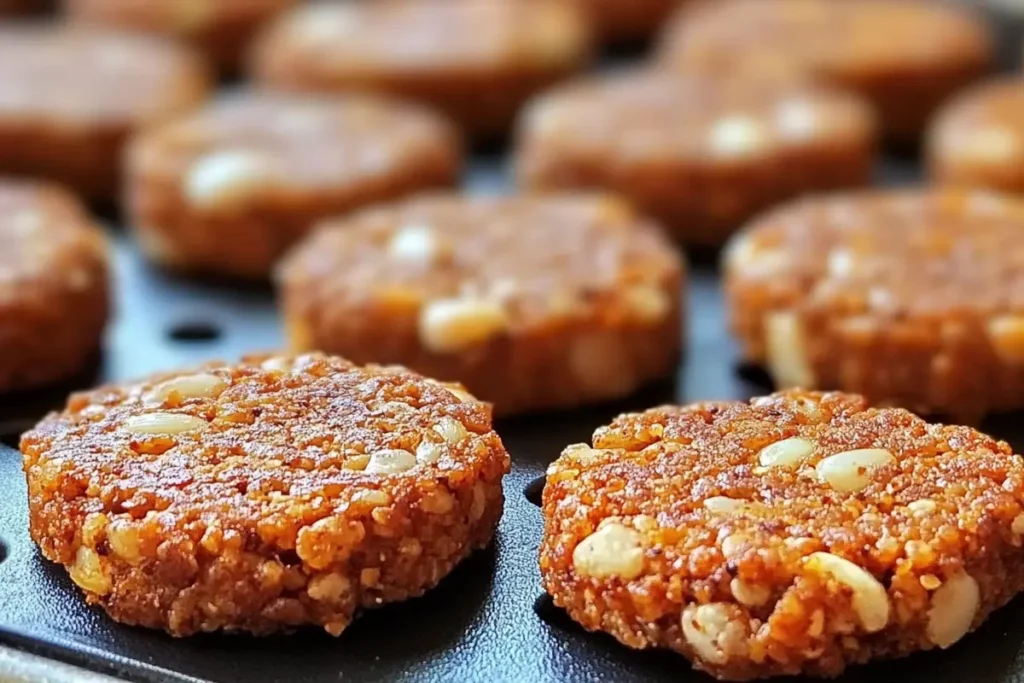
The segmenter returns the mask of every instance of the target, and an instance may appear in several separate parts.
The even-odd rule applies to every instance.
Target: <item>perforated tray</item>
[[[364,614],[337,640],[313,628],[269,639],[208,634],[178,641],[161,633],[118,625],[99,610],[87,607],[63,570],[42,559],[28,536],[25,485],[17,452],[0,446],[0,643],[134,681],[213,681],[219,683],[343,683],[369,681],[548,682],[709,682],[673,653],[630,651],[606,635],[586,633],[543,596],[536,559],[542,524],[537,502],[544,469],[567,443],[588,440],[592,430],[619,413],[667,402],[747,397],[768,390],[759,375],[737,367],[735,348],[727,335],[713,260],[695,262],[691,271],[688,355],[675,377],[624,402],[581,411],[517,418],[496,425],[514,459],[512,474],[505,480],[506,509],[493,545],[463,563],[434,590],[421,598]],[[248,351],[276,349],[281,340],[270,288],[241,289],[225,284],[193,282],[157,271],[141,261],[126,239],[117,235],[118,314],[102,358],[71,385],[87,386],[101,380],[119,380],[215,358],[232,359]],[[1015,601],[949,651],[927,653],[897,661],[854,668],[840,680],[849,683],[1024,683],[1024,601]],[[70,386],[0,399],[0,435],[10,438],[48,410],[61,404]],[[499,191],[505,184],[502,156],[478,156],[467,180],[470,191]],[[914,181],[918,175],[913,163],[890,160],[879,167],[880,185]],[[1024,450],[1024,423],[1011,417],[984,425],[986,429]],[[1019,31],[1004,21],[1001,25],[1006,63],[1018,63]]]

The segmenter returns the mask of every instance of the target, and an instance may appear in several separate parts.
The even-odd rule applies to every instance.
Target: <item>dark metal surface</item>
[[[87,607],[63,570],[42,559],[28,537],[25,485],[17,452],[0,446],[0,642],[134,681],[213,681],[219,683],[342,683],[366,681],[555,682],[710,681],[676,654],[630,651],[603,634],[587,634],[543,596],[536,559],[541,528],[538,478],[565,444],[588,439],[593,429],[624,410],[634,410],[665,402],[746,397],[766,390],[753,374],[738,372],[734,347],[727,335],[714,268],[702,263],[693,268],[690,291],[689,352],[676,377],[621,403],[583,411],[518,418],[497,424],[513,458],[513,473],[505,480],[506,509],[494,544],[466,561],[436,589],[419,599],[364,614],[337,640],[314,628],[266,639],[211,634],[177,641],[161,633],[117,625],[99,610]],[[11,437],[48,409],[60,405],[68,390],[104,379],[119,380],[215,358],[233,359],[245,352],[277,348],[281,338],[269,288],[246,289],[189,281],[156,271],[142,262],[123,236],[118,238],[118,317],[96,366],[65,387],[0,398],[0,435]],[[929,653],[898,661],[855,668],[840,680],[850,683],[1024,683],[1024,601],[1020,600],[997,613],[985,626],[947,651]],[[483,160],[468,178],[470,190],[494,190],[504,186],[502,162],[499,157]],[[914,163],[895,161],[880,167],[879,182],[890,185],[917,179]],[[1010,417],[985,427],[1024,450],[1024,424]],[[1007,51],[1020,44],[1006,40]]]

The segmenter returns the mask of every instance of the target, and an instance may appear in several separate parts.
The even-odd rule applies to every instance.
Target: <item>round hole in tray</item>
[[[0,541],[0,564],[4,561],[8,555],[8,550],[7,546],[1,538]]]
[[[168,330],[167,334],[170,339],[177,342],[191,343],[215,341],[222,336],[222,331],[216,324],[204,321],[186,321],[175,324]]]
[[[542,505],[542,497],[546,479],[546,476],[540,476],[530,482],[523,490],[524,495],[529,502],[539,507]]]

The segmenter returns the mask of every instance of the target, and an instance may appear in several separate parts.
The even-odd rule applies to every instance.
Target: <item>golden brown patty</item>
[[[123,143],[135,130],[193,106],[206,95],[208,84],[206,68],[193,53],[156,39],[97,30],[55,26],[10,24],[0,26],[0,172],[45,177],[63,183],[92,200],[112,201],[117,193]]]
[[[308,231],[314,221],[423,189],[451,185],[457,180],[460,164],[460,144],[454,131],[440,118],[417,106],[372,96],[355,95],[322,98],[242,92],[217,100],[202,110],[147,131],[133,142],[128,161],[127,195],[130,222],[150,258],[179,269],[264,278],[282,252]]]
[[[549,468],[544,495],[545,532],[539,557],[543,582],[556,603],[587,629],[607,631],[628,647],[665,647],[685,655],[698,668],[726,681],[799,674],[835,676],[850,664],[906,655],[919,650],[950,647],[1024,587],[1021,544],[1024,531],[1024,462],[1005,444],[969,428],[930,424],[902,409],[870,409],[860,396],[793,391],[744,402],[706,403],[623,415],[595,432],[592,445],[570,445]]]
[[[556,0],[518,0],[514,2],[467,0],[393,0],[382,2],[313,3],[286,14],[269,29],[254,51],[253,74],[263,85],[283,90],[350,91],[354,89],[387,92],[423,101],[444,112],[473,136],[491,136],[506,132],[521,104],[533,93],[580,68],[588,56],[590,43],[585,19],[571,4]]]
[[[422,197],[327,223],[283,261],[279,274],[286,325],[293,350],[322,349],[358,360],[400,363],[434,377],[460,381],[503,413],[563,407],[624,396],[648,381],[673,373],[681,345],[683,266],[678,256],[653,225],[637,217],[624,203],[607,197],[570,195],[505,198]]]
[[[869,180],[874,148],[873,120],[869,108],[855,97],[779,76],[720,78],[694,73],[685,75],[645,72],[630,72],[586,80],[557,88],[533,101],[520,122],[516,167],[519,183],[531,189],[598,188],[619,192],[662,223],[672,235],[692,245],[719,246],[739,224],[761,209],[801,193],[863,184]]]
[[[235,71],[243,64],[249,42],[266,22],[285,9],[295,4],[296,0],[62,0],[71,19],[84,22],[117,27],[162,35],[186,41],[209,58],[211,62],[224,71]]]
[[[874,402],[905,406],[920,412],[948,414],[969,422],[986,413],[1024,408],[1024,241],[1024,198],[955,190],[875,192],[810,199],[780,208],[758,219],[735,238],[725,258],[725,289],[732,325],[748,361],[765,364],[778,386],[835,389],[862,393]]]
[[[1014,76],[989,82],[968,90],[955,98],[941,111],[931,129],[928,148],[930,175],[938,183],[983,187],[1004,191],[1024,193],[1024,77]]]
[[[53,186],[9,180],[0,181],[0,392],[29,388],[66,378],[81,370],[98,350],[108,315],[108,260],[106,242],[101,232],[74,197]]]
[[[985,24],[967,8],[926,0],[789,0],[719,0],[683,10],[665,32],[661,55],[664,62],[687,69],[699,69],[719,73],[743,66],[748,62],[771,62],[816,77],[825,83],[847,88],[864,96],[875,105],[886,137],[903,144],[918,138],[932,112],[950,95],[984,73],[992,60],[993,46]]]
[[[461,559],[490,541],[502,510],[502,478],[509,468],[509,457],[492,428],[489,406],[461,399],[450,389],[400,368],[359,367],[341,359],[315,355],[290,358],[249,359],[240,364],[160,376],[134,385],[105,387],[71,397],[64,412],[52,414],[21,439],[28,485],[31,535],[47,558],[65,566],[90,603],[100,605],[117,621],[165,630],[178,637],[201,631],[240,630],[261,634],[315,623],[336,636],[346,628],[358,610],[418,596],[438,583]]]

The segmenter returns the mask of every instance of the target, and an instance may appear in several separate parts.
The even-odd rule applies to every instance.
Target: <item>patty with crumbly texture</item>
[[[682,346],[685,264],[657,228],[615,197],[596,195],[555,195],[488,198],[430,194],[327,222],[283,260],[278,271],[287,330],[292,351],[323,350],[363,362],[399,363],[433,377],[462,382],[477,396],[494,403],[499,414],[568,407],[626,396],[645,384],[673,373]]]
[[[813,197],[780,206],[755,219],[732,240],[725,254],[725,294],[731,325],[747,361],[765,365],[778,388],[796,387],[847,391],[865,395],[872,403],[902,406],[920,413],[947,415],[969,424],[984,415],[1024,407],[1024,286],[1020,265],[1024,260],[1024,198],[978,191],[946,188],[864,192]]]
[[[856,395],[791,391],[742,402],[702,403],[624,415],[594,432],[593,445],[570,445],[548,470],[543,506],[546,525],[539,558],[545,588],[584,628],[609,632],[627,646],[668,648],[683,654],[699,668],[723,680],[743,680],[776,675],[838,675],[847,665],[951,646],[1024,588],[1021,545],[1024,532],[1024,462],[1006,444],[966,427],[930,424],[903,409],[874,409]]]
[[[360,367],[339,358],[311,355],[295,357],[251,358],[232,366],[211,365],[196,371],[164,375],[129,386],[110,386],[72,396],[63,412],[51,414],[20,441],[28,483],[31,535],[46,558],[65,566],[90,603],[100,605],[117,621],[165,630],[179,637],[202,631],[237,630],[263,634],[313,623],[340,635],[359,610],[418,596],[438,583],[464,556],[490,542],[502,510],[502,479],[509,467],[509,456],[491,426],[490,408],[454,385],[443,385],[397,367]]]
[[[48,184],[9,179],[0,181],[0,393],[37,387],[76,375],[97,355],[109,314],[110,267],[107,243],[102,232],[77,199],[61,188]]]

